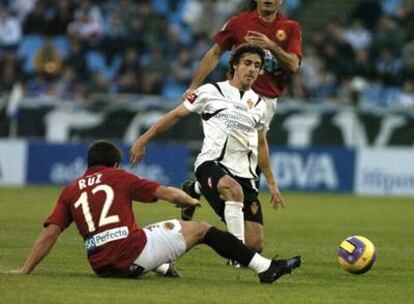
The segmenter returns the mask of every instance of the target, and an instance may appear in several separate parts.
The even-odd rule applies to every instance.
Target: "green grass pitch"
[[[16,276],[4,275],[5,271],[21,265],[31,245],[41,229],[41,223],[53,206],[59,191],[57,187],[26,187],[22,188],[0,188],[0,303],[99,303],[244,303],[414,303],[414,198],[370,198],[347,195],[285,194],[286,208],[275,212],[270,208],[267,195],[261,196],[265,217],[265,255],[270,256],[277,254],[282,257],[300,254],[304,256],[305,261],[302,267],[293,274],[285,276],[272,285],[260,285],[255,274],[247,269],[232,269],[208,247],[201,246],[185,255],[177,264],[182,275],[181,279],[163,279],[151,273],[140,279],[102,279],[94,276],[86,260],[82,242],[74,226],[64,233],[51,253],[30,276]],[[348,236],[357,234],[367,236],[377,247],[377,260],[374,266],[368,273],[359,276],[350,274],[340,268],[336,260],[336,253],[339,243]],[[135,208],[138,224],[142,226],[160,220],[178,217],[179,210],[165,203],[146,205],[136,203]],[[196,219],[202,219],[224,228],[205,201],[196,214]]]

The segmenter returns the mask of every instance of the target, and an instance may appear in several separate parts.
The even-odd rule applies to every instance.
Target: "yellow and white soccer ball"
[[[376,252],[375,247],[372,242],[368,239],[362,236],[350,236],[341,243],[337,254],[337,258],[339,263],[343,268],[351,273],[356,274],[362,274],[367,272],[373,265],[376,259]]]

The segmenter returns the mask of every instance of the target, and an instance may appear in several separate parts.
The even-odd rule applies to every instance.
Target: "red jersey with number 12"
[[[230,50],[237,47],[241,44],[246,43],[244,38],[249,30],[259,32],[265,34],[269,39],[273,41],[286,52],[296,54],[300,58],[302,57],[301,38],[301,27],[299,23],[284,16],[278,13],[274,21],[270,22],[263,21],[256,10],[255,11],[245,12],[231,18],[225,25],[214,37],[215,42],[224,50]],[[276,67],[274,69],[259,76],[253,86],[253,90],[259,94],[268,97],[277,97],[284,94],[286,87],[286,71]]]
[[[102,166],[95,166],[88,169],[83,176],[73,181],[62,191],[54,209],[43,225],[56,224],[64,231],[74,220],[80,234],[84,239],[90,265],[97,274],[103,276],[114,275],[127,270],[142,251],[147,241],[146,236],[142,229],[137,228],[132,208],[132,200],[144,202],[156,202],[154,191],[159,187],[158,183],[142,179],[121,169]]]

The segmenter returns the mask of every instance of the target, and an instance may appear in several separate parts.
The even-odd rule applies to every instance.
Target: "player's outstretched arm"
[[[178,207],[184,208],[194,206],[200,206],[200,202],[198,200],[191,197],[183,191],[180,189],[172,187],[167,187],[162,185],[158,187],[154,193],[155,196],[159,199],[165,200],[177,206]]]
[[[218,64],[223,53],[223,51],[218,44],[214,44],[207,52],[203,57],[200,62],[199,66],[195,73],[193,80],[189,87],[182,96],[183,100],[184,100],[197,88],[202,85],[204,81],[207,77],[215,68]]]
[[[273,173],[270,163],[269,149],[266,136],[266,132],[263,128],[262,130],[258,131],[259,139],[258,154],[258,158],[259,166],[263,173],[267,182],[269,190],[271,194],[271,203],[274,209],[276,209],[280,206],[284,207],[283,199],[276,183],[276,180]]]
[[[143,159],[145,152],[145,145],[150,142],[153,138],[162,133],[168,130],[179,121],[182,117],[188,116],[191,112],[182,104],[166,114],[149,129],[135,141],[130,150],[130,164],[133,168],[137,163]]]
[[[45,256],[47,256],[50,251],[54,245],[59,236],[61,232],[61,228],[55,224],[51,224],[45,227],[34,244],[23,266],[19,269],[11,270],[6,273],[11,274],[30,274],[41,261]]]

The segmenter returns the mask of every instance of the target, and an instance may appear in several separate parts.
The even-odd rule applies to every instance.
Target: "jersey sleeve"
[[[302,57],[302,32],[300,24],[298,22],[294,22],[292,27],[291,30],[289,38],[289,42],[288,46],[286,50],[289,53],[293,53],[299,56],[300,60]]]
[[[257,124],[257,129],[260,130],[265,129],[267,131],[269,128],[270,122],[268,121],[268,117],[266,115],[266,106],[262,107],[261,115],[259,120]]]
[[[73,219],[71,214],[70,209],[67,203],[65,203],[64,194],[64,192],[62,192],[56,204],[54,209],[50,215],[48,217],[43,224],[44,228],[51,224],[53,224],[57,225],[61,228],[62,232],[64,230],[72,223]]]
[[[208,84],[200,87],[190,95],[189,95],[183,103],[183,104],[190,112],[194,112],[195,113],[200,114],[203,112],[208,100]]]
[[[127,185],[128,195],[131,200],[149,203],[157,201],[157,196],[156,198],[154,194],[156,190],[160,185],[158,182],[156,182],[140,178],[132,174],[125,172],[124,178]]]
[[[231,50],[234,44],[235,46],[236,42],[236,32],[235,30],[237,21],[236,17],[233,17],[225,23],[221,30],[217,32],[213,38],[216,44],[217,43],[223,51],[227,50]]]

